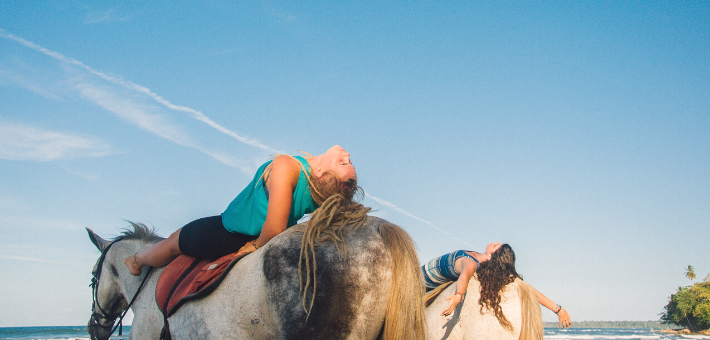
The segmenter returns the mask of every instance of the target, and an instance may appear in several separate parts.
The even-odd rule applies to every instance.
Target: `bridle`
[[[92,277],[90,286],[92,289],[92,297],[93,301],[92,308],[92,315],[90,319],[91,325],[104,329],[112,329],[109,334],[113,334],[118,327],[120,337],[122,334],[122,320],[139,294],[151,273],[153,268],[149,267],[148,271],[145,275],[134,296],[128,304],[125,310],[115,313],[108,313],[100,305],[98,297],[98,287],[103,265],[106,255],[111,247],[117,241],[113,241],[108,246],[104,248],[97,264],[96,270],[92,273]],[[111,325],[104,325],[98,322],[98,318],[111,322]],[[118,324],[116,324],[116,319],[118,319]]]

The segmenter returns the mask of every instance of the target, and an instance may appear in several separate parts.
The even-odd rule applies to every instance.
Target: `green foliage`
[[[685,327],[694,332],[710,329],[710,279],[710,274],[704,281],[690,286],[683,287],[679,287],[677,292],[670,297],[669,303],[665,306],[665,310],[661,315],[661,322],[677,324]],[[691,271],[693,266],[688,266]]]
[[[695,275],[694,267],[690,265],[688,265],[687,269],[686,267],[686,272],[685,276],[692,281],[693,280],[696,278],[696,273]]]

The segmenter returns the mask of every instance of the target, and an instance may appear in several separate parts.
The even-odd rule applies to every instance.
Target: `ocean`
[[[63,326],[59,327],[0,327],[0,339],[3,340],[7,339],[18,340],[20,339],[25,340],[69,340],[90,339],[86,327],[87,326]],[[128,339],[128,334],[130,330],[130,326],[123,326],[123,332],[124,336],[118,337],[118,329],[110,339]]]
[[[710,339],[710,336],[676,335],[661,334],[648,329],[607,329],[585,328],[560,329],[556,328],[545,328],[544,339],[567,340],[575,340],[579,339],[590,340],[602,340],[623,339],[627,340],[668,339]],[[12,327],[0,328],[0,340],[69,340],[88,339],[88,334],[85,326],[68,326],[64,327]],[[128,339],[128,333],[131,327],[124,327],[124,336],[120,337],[112,335],[111,339]]]
[[[710,339],[710,336],[678,335],[672,335],[655,332],[649,329],[614,329],[592,328],[572,328],[568,329],[550,328],[545,328],[544,339],[569,340],[583,339],[596,340],[619,339],[637,340],[656,339]]]

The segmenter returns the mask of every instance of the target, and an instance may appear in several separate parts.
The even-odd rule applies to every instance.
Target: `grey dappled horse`
[[[504,314],[513,327],[511,332],[502,327],[492,311],[484,309],[482,314],[478,301],[480,297],[480,284],[475,275],[469,282],[465,298],[449,317],[441,316],[442,311],[446,309],[450,302],[444,299],[454,294],[457,287],[454,283],[443,290],[439,296],[427,307],[425,312],[427,325],[428,339],[435,340],[543,340],[543,328],[539,303],[535,292],[531,286],[519,279],[508,285],[503,289],[500,305]]]
[[[286,230],[257,251],[241,259],[232,269],[217,289],[205,298],[187,302],[168,319],[173,339],[378,339],[424,339],[423,305],[420,270],[413,242],[402,229],[380,218],[368,217],[362,226],[353,230],[346,229],[343,234],[348,251],[337,250],[333,242],[325,242],[316,248],[316,296],[309,315],[305,312],[303,295],[299,293],[299,258],[304,225],[297,225]],[[95,313],[98,304],[104,312],[94,314],[87,327],[92,339],[107,339],[115,314],[126,308],[148,270],[145,267],[140,277],[134,277],[128,271],[122,260],[160,240],[144,226],[133,224],[134,228],[115,239],[106,254],[100,270],[96,291]],[[134,315],[129,339],[158,339],[163,325],[162,316],[155,303],[155,287],[162,268],[155,268],[146,281],[145,286],[131,307]],[[91,240],[102,253],[113,242],[105,240],[88,230]],[[307,295],[309,303],[313,286],[311,284]]]

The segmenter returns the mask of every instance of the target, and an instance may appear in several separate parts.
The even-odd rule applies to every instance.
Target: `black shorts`
[[[219,214],[218,216],[207,217],[196,220],[187,224],[181,229],[178,242],[180,250],[183,254],[200,258],[206,258],[214,260],[226,255],[236,252],[247,243],[257,238],[256,236],[233,233],[225,229],[222,222],[222,218]]]

